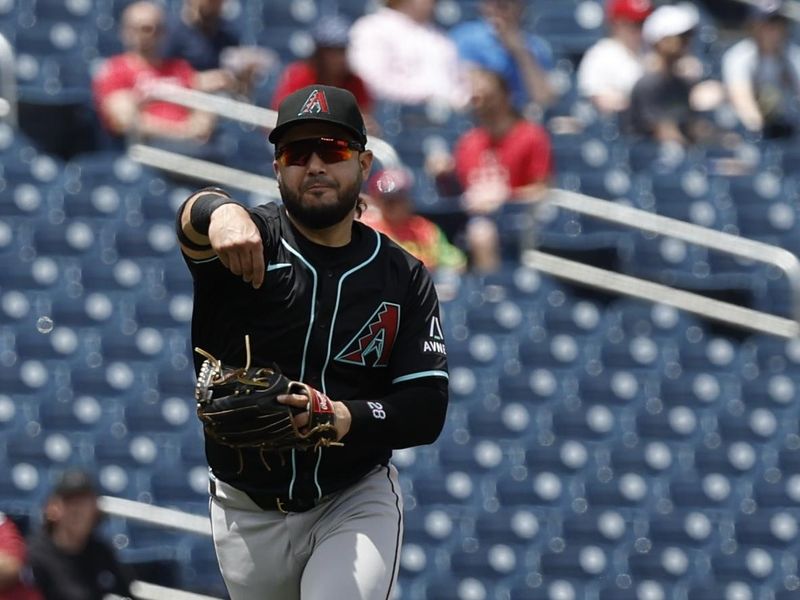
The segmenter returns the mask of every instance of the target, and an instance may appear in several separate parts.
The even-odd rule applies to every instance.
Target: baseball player
[[[199,190],[177,212],[177,234],[194,282],[193,344],[226,364],[275,364],[288,377],[306,384],[332,413],[336,443],[282,452],[228,446],[206,428],[206,452],[210,467],[211,515],[214,541],[221,570],[232,600],[388,600],[396,579],[403,524],[401,491],[390,459],[393,449],[432,443],[442,430],[448,400],[446,355],[435,289],[424,266],[392,241],[356,220],[361,211],[359,192],[373,161],[355,97],[341,88],[320,85],[303,88],[283,99],[270,141],[276,145],[274,167],[283,203],[247,208],[218,188]],[[285,392],[277,401],[295,409],[294,424],[303,432],[313,415],[307,394]],[[201,371],[202,356],[197,356],[196,368]]]

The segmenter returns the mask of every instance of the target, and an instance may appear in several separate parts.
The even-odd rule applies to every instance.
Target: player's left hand
[[[341,402],[335,401],[331,401],[334,411],[334,423],[337,433],[337,441],[341,441],[342,439],[349,431],[351,423],[351,415],[349,410],[346,405]],[[285,405],[300,409],[308,409],[309,398],[303,394],[285,394],[277,396],[277,401]],[[304,432],[309,420],[309,411],[305,411],[294,416],[294,423],[301,432]]]

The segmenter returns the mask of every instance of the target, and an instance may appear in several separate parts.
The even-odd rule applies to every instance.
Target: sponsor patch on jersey
[[[421,351],[426,354],[436,354],[446,356],[446,347],[442,330],[439,318],[434,316],[431,320],[429,327],[428,337],[421,342]]]
[[[388,363],[397,334],[400,320],[400,305],[383,301],[380,305],[355,336],[334,359],[338,361],[361,366],[386,367]]]

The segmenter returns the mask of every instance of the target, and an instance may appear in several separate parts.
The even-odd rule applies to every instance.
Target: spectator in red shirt
[[[0,600],[41,600],[41,596],[37,589],[25,581],[25,570],[27,555],[26,544],[19,530],[14,523],[0,512]]]
[[[275,110],[284,98],[295,91],[314,84],[330,85],[346,89],[354,95],[362,112],[369,133],[375,134],[375,123],[371,116],[373,101],[362,79],[351,71],[347,57],[350,23],[340,16],[324,16],[319,19],[311,32],[315,47],[314,51],[308,59],[294,62],[288,65],[282,74],[273,96],[272,106]]]
[[[93,80],[93,89],[96,105],[103,124],[110,133],[119,137],[135,133],[145,139],[200,143],[206,142],[213,132],[214,120],[212,115],[159,100],[148,100],[149,93],[156,84],[169,83],[188,88],[196,87],[197,72],[183,59],[163,59],[160,51],[164,29],[164,13],[157,4],[147,1],[139,1],[128,6],[123,13],[121,36],[126,52],[108,59]]]
[[[463,208],[469,217],[466,234],[474,269],[492,272],[500,263],[500,241],[498,233],[498,222],[502,222],[505,204],[526,203],[539,199],[546,189],[553,170],[550,138],[544,128],[522,117],[514,106],[507,84],[501,74],[482,68],[475,68],[470,73],[471,89],[470,107],[477,126],[466,132],[457,142],[453,154],[441,152],[430,155],[427,160],[428,171],[436,179],[441,195],[460,195]]]

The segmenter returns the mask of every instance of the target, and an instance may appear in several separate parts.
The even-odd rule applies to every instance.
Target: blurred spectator
[[[722,59],[722,76],[729,98],[740,121],[750,131],[763,132],[764,136],[770,138],[786,137],[794,134],[800,96],[800,46],[790,42],[790,24],[782,12],[782,3],[776,0],[764,0],[761,5],[752,7],[750,22],[750,36],[728,49]]]
[[[374,132],[376,127],[371,115],[372,109],[372,98],[361,78],[354,74],[350,68],[347,57],[350,23],[344,18],[337,16],[322,16],[317,22],[311,32],[315,47],[314,51],[308,59],[294,62],[288,65],[284,71],[276,88],[271,105],[276,109],[282,100],[294,91],[316,83],[344,88],[353,93],[359,105],[369,132]]]
[[[548,72],[554,68],[554,60],[551,48],[545,40],[523,30],[521,26],[524,9],[523,0],[483,0],[479,3],[483,19],[463,23],[451,30],[451,37],[456,43],[461,60],[501,73],[507,81],[515,106],[522,110],[530,101],[547,108],[556,98],[557,94],[548,77]]]
[[[606,20],[610,34],[597,42],[587,50],[582,59],[577,74],[577,83],[579,92],[590,99],[602,113],[616,113],[628,108],[632,89],[644,72],[645,53],[642,35],[642,25],[653,9],[650,0],[608,0],[606,7]]]
[[[41,600],[41,596],[36,588],[26,580],[30,578],[26,571],[27,552],[24,540],[17,526],[1,512],[0,514],[0,600]]]
[[[348,56],[352,70],[362,78],[375,98],[404,104],[417,105],[432,101],[446,103],[458,108],[465,106],[467,93],[455,45],[432,21],[435,0],[387,0],[386,6],[358,19],[351,29]]]
[[[46,600],[102,600],[107,593],[130,597],[130,576],[118,561],[112,548],[94,533],[100,517],[95,488],[90,477],[81,470],[66,470],[53,489],[44,506],[42,528],[29,542],[29,555],[34,577]]]
[[[180,58],[186,60],[197,72],[195,87],[208,92],[233,91],[248,94],[256,75],[268,67],[275,59],[264,49],[240,47],[238,32],[226,24],[222,16],[223,0],[184,0],[180,13],[169,21],[163,56],[167,58]]]
[[[414,203],[411,195],[413,184],[413,175],[405,169],[393,168],[380,171],[371,178],[368,186],[370,198],[368,209],[361,219],[371,227],[385,234],[424,263],[429,270],[446,269],[462,271],[466,265],[466,259],[462,252],[448,241],[444,233],[436,224],[424,217],[414,213]]]
[[[502,75],[485,69],[474,69],[470,71],[471,88],[471,109],[476,126],[462,135],[457,142],[452,156],[445,154],[433,154],[428,157],[426,166],[444,196],[460,191],[464,211],[471,217],[467,224],[466,241],[473,267],[481,271],[493,271],[500,263],[500,244],[497,225],[498,218],[503,228],[503,212],[508,203],[525,203],[538,200],[546,190],[552,171],[551,143],[545,128],[523,118],[514,106],[506,81]],[[504,242],[515,242],[506,238]]]
[[[160,52],[164,31],[164,17],[162,9],[152,2],[140,1],[128,6],[123,13],[121,37],[127,52],[107,59],[92,82],[96,105],[102,121],[108,131],[118,137],[135,134],[149,141],[177,142],[178,148],[193,154],[204,154],[200,146],[209,139],[214,129],[215,121],[211,114],[186,108],[172,103],[147,99],[150,92],[157,84],[169,83],[188,88],[196,87],[196,72],[184,59],[164,59]]]
[[[693,109],[691,99],[692,89],[696,81],[682,67],[686,62],[681,63],[689,56],[689,49],[694,31],[699,22],[699,16],[697,8],[687,2],[676,5],[665,5],[658,8],[648,17],[643,26],[643,38],[653,49],[652,63],[633,88],[629,113],[631,130],[635,133],[662,142],[675,142],[685,145],[702,138],[701,121]]]

